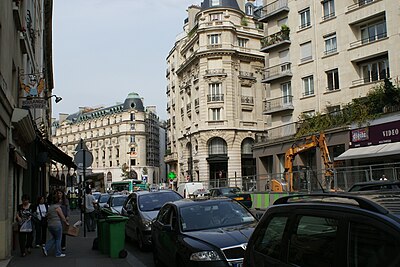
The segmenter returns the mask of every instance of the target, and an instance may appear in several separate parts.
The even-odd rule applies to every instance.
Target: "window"
[[[292,95],[291,88],[291,82],[287,82],[289,83],[285,83],[281,84],[281,88],[283,100],[283,104],[291,104],[292,101],[291,100]]]
[[[209,35],[209,44],[213,45],[215,44],[219,44],[220,35],[218,34],[213,34]]]
[[[314,94],[314,89],[313,76],[309,76],[304,78],[303,79],[303,85],[304,91],[303,96],[309,96]]]
[[[130,135],[130,143],[134,143],[135,141],[135,135]]]
[[[360,27],[361,31],[361,39],[362,44],[368,43],[374,41],[387,37],[386,25],[386,21],[384,20],[368,25],[364,25]]]
[[[381,80],[390,77],[389,72],[389,64],[387,59],[384,59],[376,61],[367,63],[360,66],[363,78],[364,83]]]
[[[277,22],[278,27],[281,27],[283,25],[287,25],[288,17],[284,17],[286,18],[281,19],[280,18]]]
[[[135,131],[135,124],[131,124],[130,127],[131,131]]]
[[[223,101],[223,96],[222,92],[221,83],[213,83],[209,84],[209,96],[208,101]]]
[[[238,46],[241,47],[246,47],[247,45],[248,39],[238,37]]]
[[[322,2],[323,8],[323,20],[326,20],[335,16],[335,9],[334,0],[326,0]]]
[[[375,226],[365,224],[357,222],[350,222],[349,251],[349,266],[399,266],[399,260],[397,248],[400,246],[399,238],[388,232]]]
[[[339,78],[338,69],[334,69],[326,72],[327,78],[327,90],[330,91],[339,89]]]
[[[310,9],[308,8],[299,12],[300,18],[300,29],[302,29],[311,26],[310,13]]]
[[[227,153],[227,145],[225,141],[221,138],[220,138],[217,137],[212,139],[209,145],[209,155],[226,155]]]
[[[312,51],[311,42],[307,42],[300,45],[301,53],[301,62],[306,62],[304,61],[312,60]]]
[[[327,107],[327,112],[331,115],[335,116],[336,115],[340,115],[340,110],[341,112],[340,105],[335,105],[337,106],[331,106]]]
[[[251,16],[253,16],[254,12],[254,8],[253,4],[249,3],[246,3],[245,10],[246,8],[246,15]]]
[[[130,116],[130,120],[133,121],[135,120],[135,113],[131,113]]]
[[[325,49],[324,54],[326,55],[337,52],[337,46],[336,33],[335,33],[324,37]]]
[[[221,120],[221,108],[212,108],[211,110],[210,108],[210,112],[211,120],[213,121],[217,121]]]
[[[338,254],[338,246],[336,245],[338,241],[337,233],[339,220],[325,217],[309,216],[299,216],[294,232],[290,237],[288,259],[291,264],[298,266],[307,266],[311,267],[324,266],[335,266],[335,258]]]
[[[286,217],[280,217],[276,216],[271,219],[266,227],[263,227],[259,235],[258,234],[254,243],[254,250],[260,253],[273,258],[278,259],[280,258],[281,251],[283,248],[282,240],[288,218]]]
[[[212,13],[214,14],[210,14],[210,21],[218,21],[222,20],[222,13]]]
[[[220,5],[220,0],[210,0],[210,6],[216,6]]]
[[[311,111],[306,111],[302,112],[303,116],[306,118],[310,118],[315,116],[315,110],[309,110]]]

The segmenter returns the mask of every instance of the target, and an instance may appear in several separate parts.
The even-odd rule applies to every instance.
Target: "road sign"
[[[176,178],[176,174],[175,173],[171,171],[171,172],[168,173],[168,177],[170,180],[174,180]]]
[[[83,169],[81,168],[86,168],[92,165],[93,161],[93,156],[91,152],[86,150],[79,150],[75,155],[74,157],[74,161],[78,168]],[[85,160],[85,165],[84,162],[84,158]]]

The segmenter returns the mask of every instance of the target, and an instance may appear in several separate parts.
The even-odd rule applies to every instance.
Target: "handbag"
[[[25,233],[30,232],[32,232],[32,224],[31,219],[29,219],[25,221],[21,224],[19,231],[24,233],[25,231]]]

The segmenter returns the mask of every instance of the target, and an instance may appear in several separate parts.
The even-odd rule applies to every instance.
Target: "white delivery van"
[[[195,191],[206,191],[206,189],[202,183],[200,182],[190,182],[186,183],[181,183],[178,187],[177,191],[181,196],[185,198],[190,198],[188,197],[192,196]]]

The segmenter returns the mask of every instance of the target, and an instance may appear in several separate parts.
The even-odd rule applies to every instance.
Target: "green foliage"
[[[246,17],[242,17],[241,21],[241,25],[244,26],[248,26],[248,21]]]
[[[348,125],[354,123],[361,125],[371,120],[380,116],[383,112],[384,108],[400,105],[400,88],[395,86],[387,79],[385,79],[384,83],[374,88],[368,93],[366,97],[354,99],[343,107],[342,110],[325,114],[318,113],[311,117],[304,114],[300,115],[299,120],[301,124],[296,134],[296,137],[300,137],[312,133],[320,132],[328,129]]]

